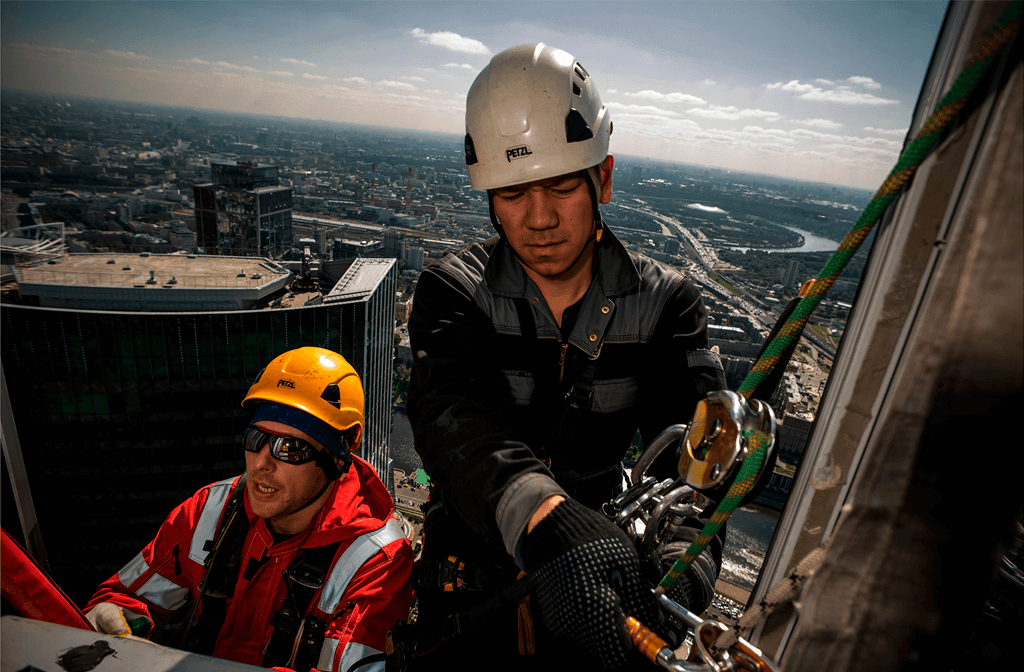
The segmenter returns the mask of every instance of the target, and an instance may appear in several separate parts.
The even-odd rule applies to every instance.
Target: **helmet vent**
[[[567,116],[565,121],[566,129],[566,139],[567,143],[579,142],[591,139],[594,137],[593,133],[588,124],[578,110],[572,109]]]
[[[328,403],[340,410],[340,391],[337,384],[332,383],[327,386],[321,395],[321,398]]]
[[[575,66],[575,73],[582,81],[586,81],[589,76],[589,74],[581,64],[578,61]]]
[[[465,137],[465,158],[467,166],[476,164],[478,161],[473,141],[470,135],[467,133]]]
[[[253,385],[257,384],[259,382],[266,370],[265,366],[256,376],[252,384]]]
[[[573,83],[573,91],[574,95],[579,96],[581,95],[581,90],[579,86],[574,82]]]

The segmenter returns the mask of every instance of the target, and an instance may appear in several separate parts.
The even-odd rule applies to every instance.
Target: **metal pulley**
[[[764,465],[749,495],[739,505],[745,504],[756,495],[772,470],[777,450],[775,417],[770,407],[760,400],[749,400],[732,391],[723,390],[709,393],[707,398],[699,402],[690,423],[673,425],[659,434],[645,451],[633,469],[631,480],[634,486],[642,481],[648,468],[665,449],[676,442],[681,442],[677,451],[679,476],[686,484],[714,501],[721,500],[732,483],[743,462],[750,454],[746,435],[753,430],[768,436]]]

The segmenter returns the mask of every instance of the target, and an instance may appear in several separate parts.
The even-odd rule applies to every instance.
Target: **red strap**
[[[5,530],[0,529],[2,533],[2,546],[0,546],[0,587],[3,599],[7,601],[24,616],[28,618],[89,630],[94,630],[83,613],[53,581],[45,572]]]

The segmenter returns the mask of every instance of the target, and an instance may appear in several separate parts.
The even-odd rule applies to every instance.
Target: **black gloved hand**
[[[641,660],[625,629],[624,613],[631,615],[662,636],[666,634],[664,617],[651,592],[642,579],[637,552],[625,533],[600,514],[567,498],[541,520],[523,542],[523,561],[536,582],[536,594],[545,625],[555,635],[572,638],[600,659],[602,666],[609,668],[630,668]]]

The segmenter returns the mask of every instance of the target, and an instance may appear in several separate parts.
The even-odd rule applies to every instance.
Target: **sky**
[[[659,2],[612,0],[601,2],[202,2],[0,2],[0,86],[10,89],[464,134],[465,95],[475,77],[495,53],[521,43],[542,42],[571,52],[593,76],[614,123],[610,152],[871,189],[878,188],[898,158],[947,6],[943,1],[883,2],[853,1]]]

